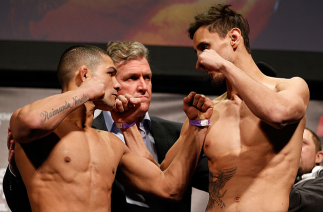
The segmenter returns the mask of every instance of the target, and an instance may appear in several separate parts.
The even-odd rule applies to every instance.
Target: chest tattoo
[[[210,196],[208,204],[206,210],[209,210],[215,207],[215,202],[221,209],[225,207],[226,205],[221,198],[224,196],[227,190],[225,190],[221,195],[220,191],[233,176],[235,173],[237,169],[237,167],[232,167],[234,168],[224,169],[219,172],[219,175],[216,181],[213,182],[213,174],[211,171],[209,174],[209,196]]]

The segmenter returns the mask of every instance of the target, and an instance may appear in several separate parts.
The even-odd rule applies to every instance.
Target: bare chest
[[[75,131],[61,137],[50,135],[53,137],[48,140],[38,144],[40,146],[34,145],[33,151],[29,149],[28,155],[34,154],[33,159],[31,163],[36,167],[35,172],[35,176],[37,176],[43,180],[47,181],[51,181],[71,183],[87,183],[90,185],[100,184],[103,186],[102,182],[107,182],[106,186],[110,187],[114,179],[119,160],[112,148],[110,142],[104,139],[97,134],[92,132],[90,133],[82,131]]]
[[[243,101],[238,103],[233,101],[223,101],[215,106],[213,114],[211,118],[211,125],[208,130],[204,146],[204,152],[210,159],[217,160],[230,155],[238,157],[245,149],[254,148],[262,148],[269,147],[270,145],[266,137],[263,133],[263,127],[264,123],[252,113]]]

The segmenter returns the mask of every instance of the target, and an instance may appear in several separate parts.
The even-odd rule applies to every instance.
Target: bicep
[[[296,77],[291,79],[281,82],[276,85],[277,93],[284,99],[286,103],[286,107],[289,109],[290,113],[290,119],[300,120],[305,114],[309,101],[309,90],[307,85],[305,81],[298,77]]]
[[[10,128],[14,139],[17,133],[19,133],[19,129],[17,128],[19,128],[18,124],[20,124],[16,121],[17,119],[17,117],[21,109],[22,108],[20,108],[16,110],[12,115],[10,119]]]
[[[163,192],[162,185],[164,178],[164,174],[155,164],[148,160],[133,153],[128,149],[127,149],[121,158],[119,165],[118,170],[117,176],[119,181],[123,184],[137,192],[146,193],[152,193],[159,196],[164,196]]]
[[[166,154],[165,158],[161,164],[160,168],[162,169],[160,170],[166,170],[171,163],[174,159],[180,150],[182,146],[187,133],[188,125],[188,120],[187,118],[183,125],[181,130],[179,138],[177,140],[168,151]]]

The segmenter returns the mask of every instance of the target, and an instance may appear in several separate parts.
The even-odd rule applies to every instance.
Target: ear
[[[82,65],[81,68],[80,66],[78,71],[79,79],[82,81],[80,82],[84,82],[89,76],[90,78],[90,72],[86,66],[84,65]]]
[[[231,40],[230,39],[230,44],[234,50],[238,47],[241,41],[241,39],[243,39],[241,35],[241,32],[239,28],[234,28],[230,30],[228,34]]]
[[[323,159],[323,151],[318,151],[316,154],[316,158],[315,163],[319,165],[322,161]]]

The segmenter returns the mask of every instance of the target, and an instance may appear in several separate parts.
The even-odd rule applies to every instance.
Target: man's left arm
[[[141,102],[139,98],[133,98],[131,95],[128,94],[124,95],[119,95],[116,103],[114,111],[111,111],[111,114],[115,122],[120,129],[124,136],[126,144],[131,151],[149,160],[159,167],[159,165],[152,155],[148,150],[144,142],[140,132],[135,122],[137,119],[138,113],[141,112]]]
[[[283,79],[278,83],[276,84],[275,91],[258,82],[253,79],[239,69],[238,73],[232,74],[229,80],[233,81],[233,85],[237,90],[239,94],[253,114],[268,124],[276,128],[281,128],[289,124],[295,123],[299,121],[304,117],[309,101],[309,90],[304,80],[298,77],[295,77],[291,79]]]

